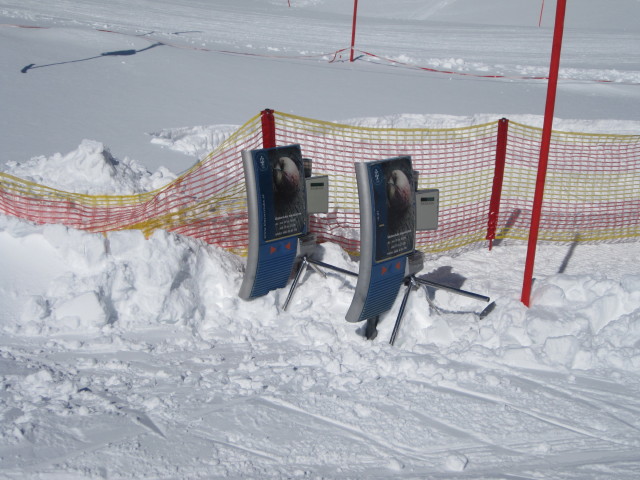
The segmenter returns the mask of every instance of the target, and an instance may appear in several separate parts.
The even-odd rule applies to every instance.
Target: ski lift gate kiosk
[[[298,246],[298,237],[307,233],[307,211],[306,186],[303,161],[299,144],[280,147],[243,151],[242,155],[247,193],[249,240],[247,264],[239,295],[244,300],[267,294],[269,291],[286,286],[296,258]]]
[[[273,290],[286,287],[296,262],[300,258],[299,266],[283,308],[285,311],[303,272],[310,266],[319,273],[326,275],[317,267],[324,267],[344,274],[355,275],[354,273],[311,258],[315,245],[315,235],[308,233],[309,214],[328,212],[329,179],[327,175],[312,176],[312,161],[302,157],[300,145],[285,146],[254,150],[244,150],[242,154],[247,194],[249,237],[247,265],[239,293],[240,298],[247,300],[264,295]]]
[[[350,322],[366,321],[365,336],[372,340],[377,334],[376,327],[380,316],[391,308],[397,297],[401,284],[407,286],[390,341],[393,346],[399,329],[410,291],[419,285],[440,288],[484,301],[489,301],[488,297],[421,279],[415,276],[423,267],[423,258],[421,253],[415,250],[416,230],[436,230],[438,223],[439,190],[433,189],[416,191],[417,173],[412,168],[410,156],[401,156],[377,161],[355,164],[359,198],[360,220],[360,258],[358,279],[352,301],[345,319]]]

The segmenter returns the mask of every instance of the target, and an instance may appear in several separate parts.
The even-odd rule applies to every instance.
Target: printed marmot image
[[[274,194],[284,197],[287,196],[293,196],[299,192],[301,184],[301,177],[299,169],[294,160],[289,157],[283,156],[276,160],[275,164],[273,167],[273,176]]]
[[[411,205],[412,198],[411,195],[412,187],[411,183],[404,172],[400,169],[396,169],[391,172],[386,184],[387,192],[387,197],[390,209],[395,212],[406,212]]]
[[[402,232],[412,231],[414,227],[414,211],[413,207],[414,199],[413,173],[409,162],[400,161],[400,160],[391,162],[385,166],[386,193],[387,199],[387,213],[388,231],[389,235]]]
[[[292,149],[282,148],[270,152],[270,160],[272,172],[272,180],[275,223],[275,236],[281,236],[299,233],[303,230],[306,219],[306,207],[304,171],[302,157],[298,148],[290,148]]]

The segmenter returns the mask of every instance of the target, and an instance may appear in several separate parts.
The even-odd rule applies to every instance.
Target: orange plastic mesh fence
[[[410,154],[415,171],[419,172],[418,187],[440,189],[439,229],[417,234],[417,248],[428,254],[486,246],[487,226],[495,171],[498,122],[464,128],[446,129],[401,129],[357,127],[326,122],[274,112],[276,145],[300,144],[304,158],[312,159],[314,175],[327,174],[330,179],[329,214],[311,215],[311,229],[321,241],[333,241],[352,253],[359,251],[359,212],[354,162],[375,160]],[[95,232],[140,228],[147,235],[159,228],[198,238],[239,254],[245,254],[248,242],[246,196],[241,156],[241,150],[262,148],[261,116],[257,114],[204,159],[172,183],[159,190],[138,195],[88,195],[65,192],[0,173],[0,212],[40,223],[58,223]],[[553,132],[539,237],[540,241],[609,241],[640,236],[640,135],[605,135]],[[502,193],[496,238],[526,240],[530,223],[541,137],[541,129],[510,122]]]

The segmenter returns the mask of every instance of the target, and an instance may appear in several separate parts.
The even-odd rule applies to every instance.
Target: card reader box
[[[435,189],[425,189],[416,191],[416,231],[432,230],[436,230],[438,226],[439,198],[439,190]]]
[[[326,175],[322,176],[307,177],[305,180],[306,182],[307,202],[307,210],[309,214],[328,213],[329,208],[328,204],[329,192],[329,177]]]

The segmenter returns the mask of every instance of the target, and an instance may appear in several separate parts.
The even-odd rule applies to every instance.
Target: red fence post
[[[496,148],[495,165],[492,192],[489,209],[489,215],[486,239],[489,240],[489,250],[491,250],[496,233],[499,215],[502,188],[503,184],[508,134],[508,129],[509,121],[505,118],[501,118],[498,123],[497,143]]]
[[[351,46],[350,53],[350,62],[354,62],[354,48],[355,42],[356,28],[357,8],[358,4],[358,0],[354,0],[354,11],[353,15],[352,32]]]
[[[566,5],[566,0],[558,0],[557,6],[549,76],[540,152],[536,185],[532,209],[532,215],[521,297],[521,301],[525,306],[530,307],[530,296],[533,279],[533,272],[544,192],[551,138],[560,60]]]
[[[263,141],[263,148],[274,148],[276,145],[275,120],[274,115],[274,111],[270,109],[266,109],[261,112],[262,133]]]

